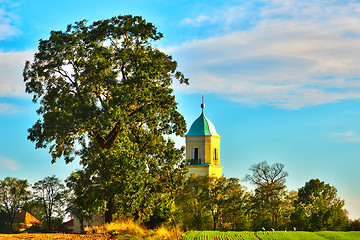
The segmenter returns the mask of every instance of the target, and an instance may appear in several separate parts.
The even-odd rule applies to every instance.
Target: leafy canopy
[[[153,47],[153,43],[163,37],[150,22],[148,23],[140,17],[128,15],[95,22],[88,26],[86,21],[81,21],[67,27],[66,31],[52,31],[48,40],[40,40],[38,51],[35,55],[33,62],[26,62],[23,74],[26,85],[26,92],[33,95],[33,101],[41,103],[37,113],[42,116],[29,130],[28,139],[36,143],[36,148],[44,148],[49,147],[53,162],[62,157],[68,162],[72,161],[79,153],[79,149],[87,148],[87,142],[92,142],[102,149],[112,149],[120,135],[128,141],[139,144],[139,150],[151,155],[158,144],[165,144],[161,135],[166,134],[184,135],[186,129],[185,122],[181,114],[177,112],[175,99],[172,93],[171,85],[174,77],[182,83],[189,83],[182,73],[176,70],[177,64],[170,56]]]
[[[345,230],[348,223],[347,213],[345,209],[343,209],[345,202],[338,197],[336,188],[318,179],[312,179],[298,190],[298,199],[295,203],[295,211],[292,217],[294,222],[298,229],[315,231],[324,230]]]

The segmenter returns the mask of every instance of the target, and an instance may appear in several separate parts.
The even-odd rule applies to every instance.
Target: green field
[[[187,233],[183,236],[183,240],[268,240],[272,239],[281,240],[323,240],[327,239],[330,240],[353,240],[360,239],[360,232],[336,232],[332,231],[312,232],[293,231],[289,232],[282,231],[268,232],[230,232],[208,231],[193,231]]]

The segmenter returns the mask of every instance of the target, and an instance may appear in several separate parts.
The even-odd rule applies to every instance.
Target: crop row
[[[315,240],[333,239],[342,240],[347,240],[360,239],[360,232],[335,232],[331,231],[315,232],[304,232],[300,231],[296,232],[287,232],[283,231],[275,232],[204,232],[199,231],[195,232],[190,232],[184,235],[183,238],[185,240],[256,240],[287,239],[292,239]]]
[[[268,236],[273,234],[273,232],[266,232],[248,233],[250,232],[242,233],[236,233],[236,234],[229,232],[231,233],[213,234],[208,234],[196,235],[194,236],[190,234],[191,235],[186,235],[182,238],[185,240],[256,240],[261,239],[265,236]]]

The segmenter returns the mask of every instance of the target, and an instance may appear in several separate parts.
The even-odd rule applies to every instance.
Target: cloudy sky
[[[156,46],[172,55],[179,64],[179,68],[190,80],[190,86],[174,85],[176,97],[181,112],[185,117],[189,126],[200,114],[200,97],[204,94],[206,106],[205,113],[214,124],[222,138],[221,147],[221,162],[224,167],[223,173],[227,177],[243,178],[251,165],[265,160],[271,163],[282,162],[289,173],[287,180],[288,188],[296,190],[312,178],[318,178],[338,188],[340,197],[345,199],[350,218],[360,218],[360,74],[360,2],[347,0],[308,1],[304,0],[250,0],[246,1],[232,0],[177,0],[131,1],[113,0],[91,1],[0,0],[0,179],[11,176],[27,179],[32,183],[54,173],[63,180],[79,165],[75,162],[67,165],[60,161],[52,165],[47,150],[34,150],[34,143],[27,141],[27,130],[38,118],[35,113],[36,107],[24,92],[22,69],[26,60],[31,60],[40,39],[47,39],[51,30],[64,30],[68,24],[84,19],[90,22],[123,14],[141,15],[147,20],[155,24],[164,37]],[[184,139],[176,138],[178,145],[184,144]]]

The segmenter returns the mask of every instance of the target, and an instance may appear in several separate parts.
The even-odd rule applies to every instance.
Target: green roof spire
[[[205,116],[204,111],[205,106],[204,101],[202,96],[202,105],[201,103],[202,112],[200,116],[195,120],[191,126],[189,131],[188,132],[185,136],[220,136],[216,131],[215,127],[214,126],[210,120]]]

